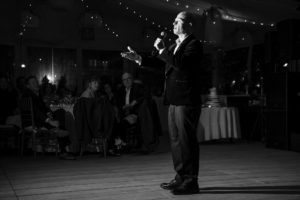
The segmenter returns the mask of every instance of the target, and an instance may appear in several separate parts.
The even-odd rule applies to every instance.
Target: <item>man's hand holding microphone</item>
[[[159,52],[160,55],[165,48],[165,44],[164,40],[166,39],[167,34],[163,31],[162,33],[161,31],[160,37],[159,37],[155,40],[154,45],[155,49]]]

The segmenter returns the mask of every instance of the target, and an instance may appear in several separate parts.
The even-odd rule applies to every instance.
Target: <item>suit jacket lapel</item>
[[[167,76],[170,72],[172,68],[170,65],[166,65],[165,72],[165,76]],[[169,48],[168,50],[170,54],[171,52],[173,54],[175,47],[176,49],[176,44],[172,44]]]
[[[175,56],[177,56],[182,50],[194,37],[193,35],[189,35],[180,45],[174,55]],[[165,71],[165,76],[169,76],[167,75],[170,74],[173,68],[171,66],[167,65]],[[169,52],[173,54],[174,51],[176,47],[176,44],[174,44],[170,46],[169,51]]]
[[[181,50],[182,52],[182,49],[195,37],[193,35],[189,35],[179,46],[176,52],[175,53],[176,56]]]

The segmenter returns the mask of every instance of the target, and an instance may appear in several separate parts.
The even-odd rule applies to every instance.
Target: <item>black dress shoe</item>
[[[186,187],[186,186],[181,185],[171,190],[171,192],[175,195],[184,195],[197,194],[199,193],[199,189],[198,185]]]
[[[168,183],[163,183],[159,186],[162,188],[167,190],[171,190],[177,187],[182,183],[178,181],[177,181],[174,179],[172,180]]]

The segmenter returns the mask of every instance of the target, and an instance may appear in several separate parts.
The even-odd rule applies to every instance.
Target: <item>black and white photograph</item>
[[[300,0],[67,0],[2,0],[0,6],[0,200],[206,200],[300,200]]]

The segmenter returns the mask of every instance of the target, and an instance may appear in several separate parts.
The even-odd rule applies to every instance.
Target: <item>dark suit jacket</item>
[[[104,99],[92,98],[78,98],[74,106],[74,110],[73,110],[75,118],[76,134],[76,138],[80,141],[86,142],[86,144],[90,142],[93,137],[100,137],[109,138],[112,132],[113,125],[114,119],[114,112],[113,108],[109,102]]]
[[[34,120],[36,124],[37,127],[46,126],[45,120],[46,120],[48,116],[47,115],[48,112],[52,112],[51,111],[46,105],[43,100],[40,96],[35,94],[34,92],[27,88],[23,95],[23,97],[31,97],[32,101],[33,111],[34,116]]]
[[[155,57],[147,57],[143,56],[141,65],[145,67],[153,67],[153,63],[157,63],[157,59],[163,60],[166,64],[165,71],[165,90],[164,99],[166,104],[179,105],[201,105],[201,67],[202,69],[201,63],[203,55],[203,48],[201,43],[192,34],[183,41],[177,50],[175,54],[173,54],[176,44],[171,45],[170,47],[164,50],[162,54]]]
[[[140,105],[143,100],[145,95],[144,94],[142,87],[140,85],[133,83],[132,87],[130,91],[129,100],[130,103],[135,100],[136,102],[137,100],[137,104],[132,108],[131,113],[133,113],[137,114],[139,105]],[[122,108],[125,104],[126,92],[125,87],[123,87],[118,91],[117,96],[117,105],[120,111],[122,111]]]

